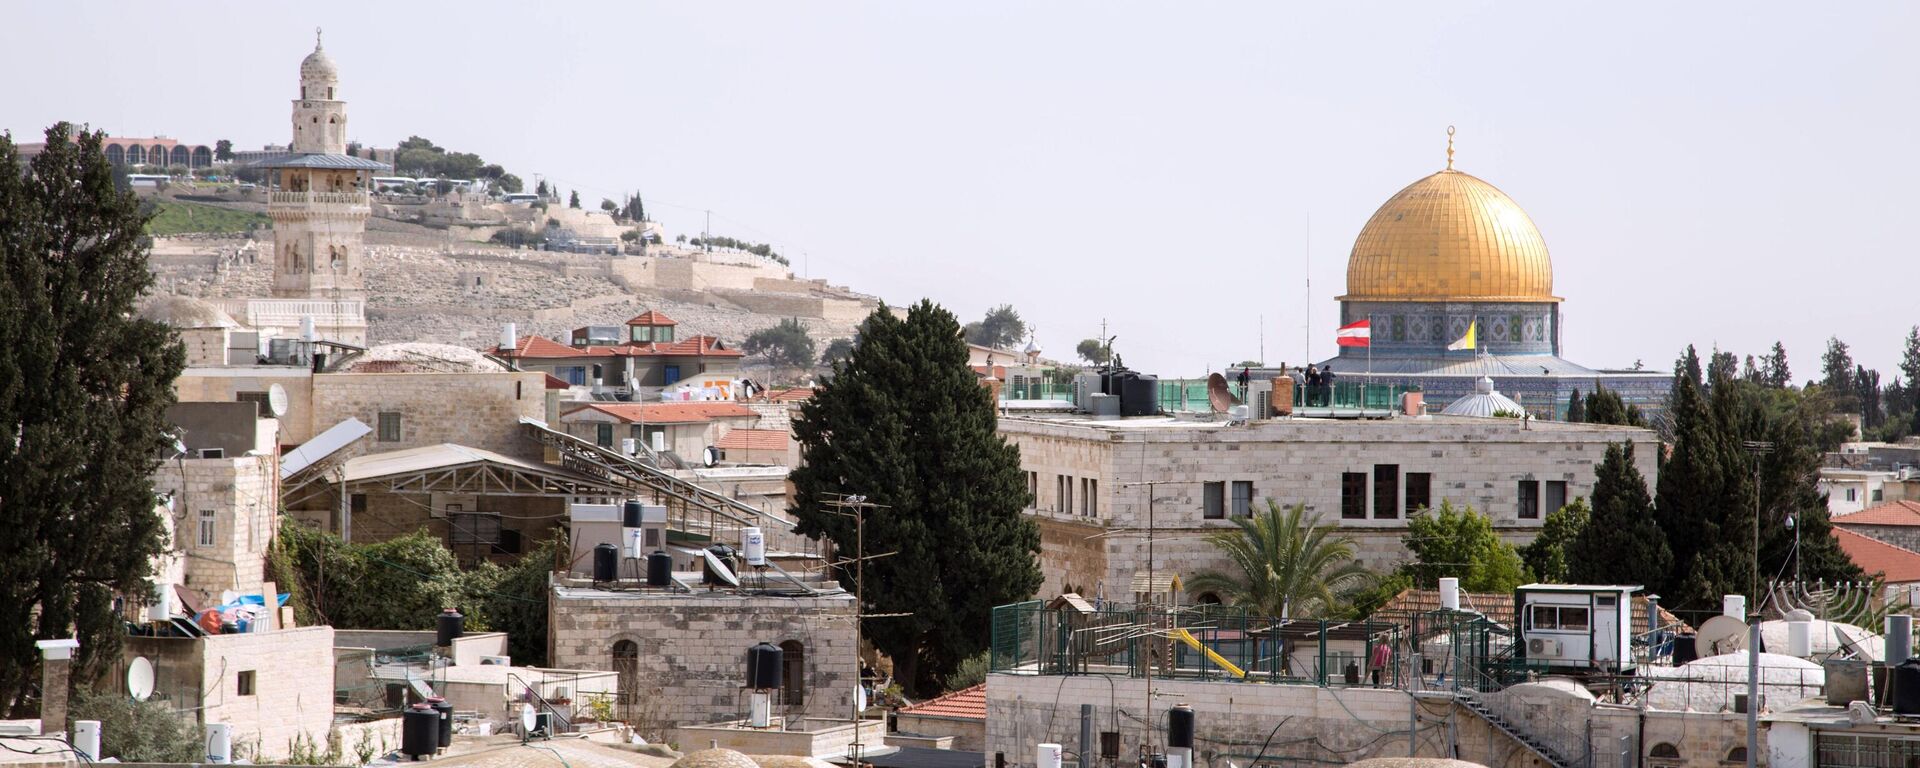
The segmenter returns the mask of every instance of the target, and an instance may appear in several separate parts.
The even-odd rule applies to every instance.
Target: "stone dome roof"
[[[712,748],[692,752],[675,761],[669,768],[759,768],[754,761],[740,752],[723,748]]]
[[[300,77],[303,82],[321,81],[326,82],[337,82],[338,72],[336,65],[326,53],[317,38],[315,49],[300,63]]]
[[[1502,412],[1521,414],[1524,410],[1518,403],[1494,390],[1494,384],[1492,378],[1483,376],[1476,384],[1476,391],[1455,401],[1444,408],[1442,414],[1449,415],[1491,417]]]
[[[141,318],[166,324],[178,329],[201,328],[236,328],[241,326],[232,317],[209,302],[196,298],[184,296],[162,296],[149,301],[139,309],[138,313]]]
[[[1373,215],[1356,238],[1349,260],[1345,301],[1493,301],[1558,302],[1552,291],[1552,269],[1545,241],[1525,211],[1496,187],[1471,175],[1450,168],[1420,179],[1392,196]]]
[[[372,347],[349,365],[348,371],[364,373],[442,373],[495,372],[505,370],[502,365],[487,358],[478,351],[459,346],[422,342],[401,342]]]

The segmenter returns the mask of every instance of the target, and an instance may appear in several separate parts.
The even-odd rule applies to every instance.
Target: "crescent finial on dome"
[[[1454,144],[1455,126],[1449,125],[1446,131],[1448,137],[1447,144],[1447,155],[1446,170],[1452,170],[1455,151]]]

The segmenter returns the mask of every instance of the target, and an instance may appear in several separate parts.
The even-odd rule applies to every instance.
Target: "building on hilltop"
[[[184,143],[168,137],[147,137],[143,138],[108,136],[103,139],[102,148],[108,162],[116,166],[181,166],[193,169],[210,167],[215,164],[214,149],[209,145]],[[43,141],[17,144],[18,158],[25,163],[45,150]]]
[[[1348,264],[1346,293],[1340,296],[1340,326],[1369,321],[1370,346],[1342,346],[1338,356],[1318,363],[1345,379],[1419,386],[1428,403],[1445,403],[1472,394],[1479,379],[1492,376],[1502,390],[1534,414],[1562,419],[1572,390],[1588,393],[1603,385],[1646,412],[1662,409],[1671,380],[1667,372],[1596,370],[1562,358],[1563,299],[1554,294],[1552,265],[1544,238],[1521,206],[1493,185],[1454,168],[1450,128],[1447,167],[1413,183],[1392,196],[1372,216],[1355,239]]]
[[[506,343],[487,350],[488,354],[509,361],[524,370],[543,370],[569,385],[570,400],[636,400],[654,398],[691,400],[732,399],[742,395],[734,390],[741,376],[742,352],[709,335],[680,335],[677,322],[657,311],[648,310],[621,325],[589,326],[573,329],[566,344],[535,335],[503,339]]]
[[[1489,515],[1500,536],[1516,544],[1532,540],[1549,512],[1592,491],[1595,470],[1610,443],[1634,442],[1640,470],[1651,486],[1656,477],[1657,437],[1649,430],[1629,427],[1448,416],[1363,419],[1315,418],[1257,420],[1242,424],[1164,417],[1100,419],[1083,414],[1006,415],[998,420],[999,435],[1018,446],[1042,540],[1043,594],[1075,592],[1111,600],[1131,599],[1127,585],[1149,568],[1147,527],[1154,532],[1153,566],[1162,573],[1192,574],[1231,565],[1205,537],[1263,509],[1268,499],[1287,507],[1298,503],[1356,540],[1358,560],[1369,568],[1386,569],[1410,557],[1403,541],[1409,517],[1447,501]]]

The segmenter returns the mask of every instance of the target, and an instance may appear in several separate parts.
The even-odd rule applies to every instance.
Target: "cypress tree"
[[[1634,445],[1630,442],[1609,445],[1597,470],[1589,522],[1567,547],[1568,577],[1576,583],[1607,584],[1626,584],[1664,581],[1672,570],[1673,557],[1664,534],[1655,520],[1651,496],[1635,462]]]
[[[1703,390],[1698,356],[1691,344],[1677,363],[1667,412],[1672,428],[1670,455],[1658,473],[1656,517],[1673,551],[1674,569],[1660,589],[1676,606],[1700,608],[1717,604],[1723,585],[1731,583],[1733,566],[1725,560],[1727,552],[1714,546],[1722,540],[1722,506],[1734,502],[1726,496],[1727,483],[1720,438]]]
[[[1768,387],[1776,389],[1784,389],[1791,385],[1791,373],[1783,343],[1776,341],[1766,359],[1764,365],[1764,378]]]
[[[134,196],[116,190],[99,133],[79,132],[64,122],[47,129],[45,149],[21,172],[12,139],[0,134],[0,527],[9,534],[0,538],[0,704],[18,708],[36,674],[38,639],[79,637],[77,684],[97,675],[118,659],[123,628],[111,604],[115,595],[148,595],[152,559],[165,550],[164,526],[150,478],[171,441],[164,412],[174,401],[172,382],[184,366],[185,352],[167,326],[135,317],[135,301],[151,285],[144,228],[148,217]]]
[[[1573,423],[1586,422],[1586,411],[1584,401],[1578,388],[1574,388],[1571,392],[1568,404],[1566,421]]]
[[[856,522],[831,504],[843,495],[863,495],[876,507],[865,512],[865,553],[897,553],[866,564],[864,613],[911,613],[866,622],[866,636],[895,662],[896,677],[911,690],[933,691],[960,663],[988,646],[992,606],[1029,598],[1040,585],[1038,528],[1022,511],[1030,502],[1017,448],[996,434],[993,401],[967,363],[968,353],[955,316],[926,300],[901,319],[884,305],[861,324],[860,341],[793,420],[805,464],[792,473],[792,510],[802,534],[828,538],[843,558],[855,556]],[[840,571],[842,585],[855,587],[852,567]]]

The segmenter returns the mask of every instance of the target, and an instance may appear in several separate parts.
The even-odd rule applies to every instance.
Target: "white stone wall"
[[[391,451],[443,443],[453,443],[537,461],[543,454],[538,442],[527,436],[519,421],[520,417],[543,418],[545,414],[545,375],[538,372],[500,372],[476,373],[375,373],[323,374],[312,377],[312,428],[316,433],[352,416],[376,431],[347,449],[348,455]],[[402,425],[400,441],[379,441],[379,414],[384,411],[400,412]]]
[[[202,690],[206,698],[202,722],[233,724],[235,748],[242,744],[257,745],[260,754],[270,758],[285,757],[297,735],[306,735],[324,748],[326,736],[332,725],[334,681],[333,628],[320,626],[260,633],[216,636],[192,642],[202,645]],[[238,681],[242,672],[253,672],[254,693],[243,696],[238,693]]]
[[[597,591],[590,597],[553,597],[549,620],[550,665],[574,669],[613,670],[611,651],[616,642],[630,639],[639,645],[639,687],[646,706],[666,725],[699,724],[746,717],[747,698],[744,694],[746,649],[761,641],[776,645],[794,639],[804,644],[807,692],[804,706],[786,707],[776,698],[775,714],[795,718],[845,718],[850,711],[857,673],[854,650],[853,601],[849,596],[809,598],[754,597],[715,592],[696,595]]]
[[[174,532],[171,550],[181,555],[185,587],[203,596],[215,598],[224,590],[243,592],[258,591],[265,577],[265,554],[278,527],[278,456],[242,456],[218,459],[185,458],[160,464],[153,477],[156,493],[172,494],[174,511],[171,523]],[[200,537],[202,512],[213,512],[213,540],[205,545]]]
[[[1390,519],[1372,519],[1374,465],[1390,464],[1399,467],[1401,508],[1407,473],[1431,473],[1430,505],[1448,501],[1489,514],[1502,537],[1518,544],[1532,539],[1545,517],[1544,482],[1566,481],[1568,501],[1591,494],[1595,470],[1609,442],[1634,441],[1638,464],[1650,487],[1655,481],[1655,436],[1647,429],[1536,422],[1530,430],[1513,420],[1443,418],[1367,421],[1279,420],[1232,428],[1203,423],[1152,428],[1105,428],[1092,421],[1004,417],[999,421],[1001,435],[1021,448],[1022,469],[1036,474],[1034,514],[1071,525],[1042,548],[1046,590],[1067,581],[1093,590],[1095,581],[1109,599],[1131,599],[1124,591],[1134,572],[1145,567],[1149,543],[1144,535],[1116,535],[1098,539],[1105,550],[1104,574],[1094,580],[1084,566],[1092,559],[1079,554],[1071,564],[1055,559],[1075,546],[1058,536],[1086,537],[1110,528],[1146,528],[1150,520],[1146,481],[1159,483],[1152,495],[1153,558],[1157,568],[1187,574],[1226,565],[1203,535],[1233,528],[1231,519],[1203,519],[1203,481],[1225,482],[1225,503],[1231,507],[1231,482],[1252,481],[1256,510],[1269,498],[1285,506],[1300,503],[1357,540],[1360,561],[1381,570],[1406,560],[1404,511]],[[1342,473],[1367,473],[1365,519],[1341,519]],[[1541,518],[1518,518],[1517,482],[1530,479],[1542,482]],[[1063,509],[1058,477],[1072,478],[1072,509]],[[1093,514],[1087,515],[1085,478],[1098,481]]]

